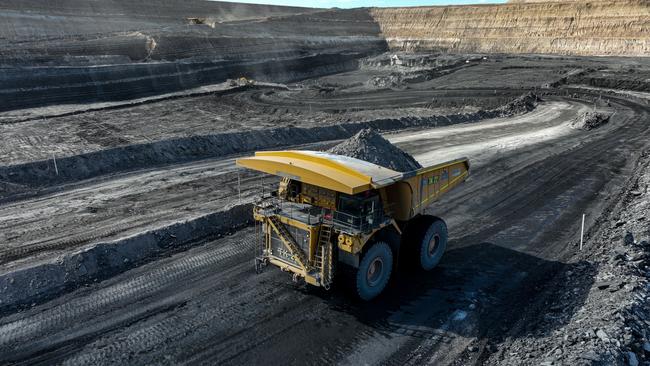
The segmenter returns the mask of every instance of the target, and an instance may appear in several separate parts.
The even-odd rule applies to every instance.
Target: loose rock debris
[[[571,123],[571,127],[575,129],[584,130],[588,131],[599,127],[607,123],[610,119],[610,115],[601,112],[589,111],[591,112],[586,112],[574,119]]]
[[[645,219],[650,209],[650,154],[646,154],[627,188],[610,212],[602,218],[602,224],[583,252],[578,253],[579,266],[560,275],[557,283],[549,285],[548,298],[556,299],[546,303],[540,308],[548,312],[539,323],[528,326],[528,334],[506,346],[507,352],[492,355],[487,364],[496,365],[544,365],[650,365],[650,227]],[[576,294],[587,292],[586,299],[582,303]],[[556,329],[549,333],[547,329]]]
[[[375,131],[371,129],[364,129],[352,137],[337,145],[330,149],[329,152],[336,154],[355,158],[366,161],[400,172],[406,172],[416,170],[423,167],[410,155],[392,144]]]
[[[532,111],[542,100],[538,95],[532,92],[524,94],[512,101],[496,109],[500,111],[502,116],[511,116],[528,112]]]

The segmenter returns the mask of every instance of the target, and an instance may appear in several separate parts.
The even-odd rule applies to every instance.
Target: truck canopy
[[[469,162],[467,158],[461,158],[403,173],[379,166],[362,160],[324,152],[306,151],[271,151],[269,152],[256,152],[254,157],[237,159],[237,164],[244,167],[350,195],[354,195],[373,189],[380,189],[385,200],[386,208],[395,220],[404,221],[424,212],[427,207],[448,191],[467,179],[469,172]]]
[[[389,185],[401,180],[406,176],[413,175],[408,173],[400,173],[390,169],[358,159],[324,152],[295,150],[287,151],[274,151],[256,152],[254,157],[237,159],[237,165],[274,175],[279,176],[348,194],[355,194]]]

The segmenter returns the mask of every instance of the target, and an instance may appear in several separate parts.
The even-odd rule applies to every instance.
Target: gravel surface
[[[619,193],[611,197],[609,207],[597,218],[592,230],[587,231],[583,250],[579,249],[579,240],[571,243],[575,254],[571,261],[575,265],[564,271],[560,271],[556,277],[542,288],[544,301],[537,304],[531,311],[541,311],[545,314],[535,322],[520,325],[516,332],[507,335],[511,340],[507,340],[496,353],[490,356],[485,364],[502,365],[590,365],[595,364],[650,365],[650,237],[650,231],[647,220],[650,209],[650,153],[646,152],[641,157],[631,176]]]

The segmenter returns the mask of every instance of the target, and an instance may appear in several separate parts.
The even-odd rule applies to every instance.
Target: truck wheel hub
[[[367,275],[367,280],[370,286],[375,286],[380,280],[382,276],[383,268],[383,260],[378,257],[373,260],[370,264],[368,268]]]
[[[441,238],[437,235],[434,235],[431,239],[428,246],[428,252],[429,256],[433,256],[435,253],[439,245],[440,239]]]

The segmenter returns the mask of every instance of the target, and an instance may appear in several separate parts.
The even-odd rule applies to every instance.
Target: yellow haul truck
[[[262,238],[258,256],[255,261],[257,271],[270,263],[292,273],[295,281],[301,276],[308,284],[330,288],[335,270],[350,273],[360,299],[369,300],[380,294],[387,284],[400,253],[410,255],[425,270],[430,270],[438,264],[446,248],[447,240],[447,226],[441,218],[425,215],[425,208],[446,192],[463,182],[468,177],[469,161],[464,158],[404,173],[400,173],[362,160],[323,152],[309,151],[270,151],[257,153],[252,157],[237,159],[237,165],[281,177],[278,189],[263,197],[254,205],[254,218],[260,225]]]

